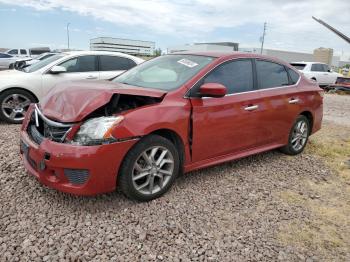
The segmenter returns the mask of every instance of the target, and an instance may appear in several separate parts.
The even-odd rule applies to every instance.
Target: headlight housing
[[[122,116],[110,116],[108,117],[103,117],[93,118],[88,120],[81,125],[79,130],[73,139],[73,143],[81,145],[95,145],[111,143],[117,140],[112,135],[113,128],[121,122],[125,118]]]

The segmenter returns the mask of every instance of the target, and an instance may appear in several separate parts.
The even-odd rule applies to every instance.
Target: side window
[[[0,53],[0,58],[10,58],[13,56],[6,54]]]
[[[13,49],[9,51],[8,54],[17,55],[18,55],[18,50],[17,49]]]
[[[293,70],[289,68],[288,67],[288,72],[291,80],[291,84],[293,84],[293,85],[297,83],[300,77],[298,73],[297,73]]]
[[[205,77],[203,83],[219,83],[224,85],[227,89],[227,93],[230,94],[251,91],[254,89],[252,64],[251,60],[235,60],[237,61],[228,62],[221,65],[216,68]]]
[[[259,89],[262,89],[278,87],[289,85],[289,81],[287,71],[286,71],[284,66],[273,62],[266,61],[260,60],[256,60],[256,67],[259,86]]]
[[[60,66],[62,66],[66,68],[67,72],[86,72],[97,71],[96,64],[96,56],[90,55],[86,56],[82,56],[74,58],[71,59],[60,64]]]
[[[22,55],[26,55],[27,53],[28,52],[24,49],[21,49],[20,52]]]
[[[325,64],[321,65],[323,66],[323,71],[325,72],[329,72],[330,70],[329,66]]]
[[[321,64],[312,64],[311,69],[311,71],[322,72],[324,72],[325,71],[323,65]]]
[[[106,71],[123,70],[127,70],[137,65],[136,64],[133,60],[127,58],[115,56],[108,56],[102,55],[104,56],[100,56],[100,71]]]

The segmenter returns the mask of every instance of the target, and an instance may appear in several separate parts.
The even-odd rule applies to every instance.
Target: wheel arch
[[[179,153],[180,159],[180,170],[181,174],[183,172],[183,168],[185,161],[185,146],[183,141],[180,135],[176,132],[174,130],[163,128],[164,129],[160,129],[152,131],[149,135],[152,134],[158,135],[163,137],[167,139],[173,143],[177,149]]]
[[[311,112],[306,110],[306,111],[301,112],[300,115],[301,115],[305,116],[308,120],[310,125],[309,136],[312,133],[314,121],[314,118]]]
[[[34,102],[39,102],[39,100],[36,94],[35,94],[31,91],[25,88],[19,87],[9,87],[0,91],[0,95],[7,91],[14,90],[21,90],[27,92],[34,97],[36,101]]]

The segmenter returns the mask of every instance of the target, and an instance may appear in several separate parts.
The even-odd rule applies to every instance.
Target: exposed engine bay
[[[114,94],[109,102],[105,105],[96,110],[87,117],[86,118],[86,119],[95,117],[104,116],[109,116],[117,114],[126,111],[130,110],[147,105],[149,105],[161,102],[162,98],[158,98],[145,96],[130,95],[122,94]]]
[[[157,103],[161,101],[161,99],[152,97],[130,95],[128,95],[114,94],[116,95],[113,95],[110,102],[106,105],[105,109],[106,111],[106,115],[114,114],[133,109],[143,106]]]

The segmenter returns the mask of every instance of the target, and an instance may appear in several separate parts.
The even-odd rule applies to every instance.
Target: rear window
[[[273,62],[260,60],[257,60],[256,63],[257,76],[258,76],[259,89],[262,89],[278,87],[289,85],[289,80],[287,72],[284,66]]]
[[[123,70],[127,70],[137,65],[136,64],[133,60],[127,58],[115,56],[109,56],[103,55],[101,56],[100,57],[100,71],[104,71]]]
[[[305,68],[306,64],[298,63],[291,63],[291,65],[295,67],[295,68],[299,70],[303,70]]]

